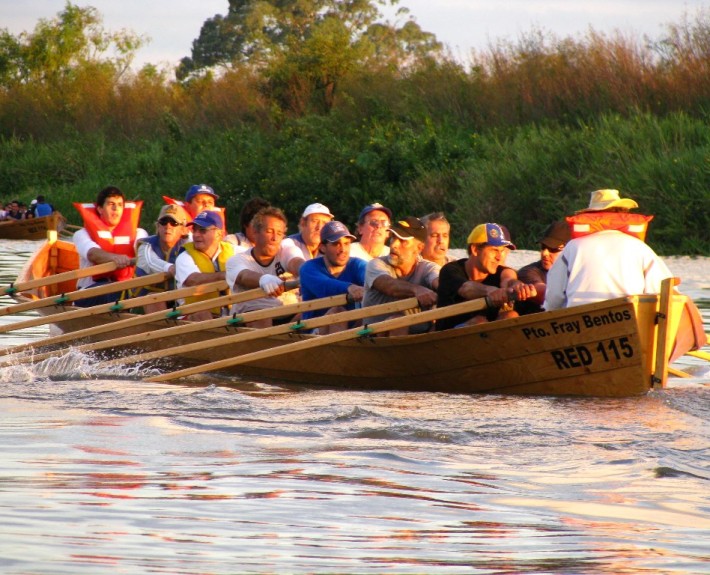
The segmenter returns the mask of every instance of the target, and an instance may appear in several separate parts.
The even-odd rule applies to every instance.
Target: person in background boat
[[[83,289],[129,279],[134,275],[135,242],[149,235],[146,231],[138,227],[142,201],[126,202],[123,192],[115,186],[108,186],[100,191],[94,203],[74,203],[74,207],[79,211],[85,226],[74,233],[73,238],[79,257],[80,269],[114,261],[117,268],[114,272],[91,277],[81,278],[77,281],[77,289]],[[120,289],[118,292],[75,301],[76,306],[87,307],[115,301],[121,297]]]
[[[662,280],[673,276],[662,260],[637,234],[636,228],[643,228],[641,235],[645,238],[645,227],[651,217],[628,213],[639,206],[634,200],[620,197],[618,190],[603,189],[592,192],[589,206],[567,220],[573,224],[571,240],[566,245],[548,273],[546,294],[544,306],[546,310],[558,309],[630,295],[645,294],[659,294]],[[575,227],[590,230],[588,234],[575,237]]]
[[[47,203],[45,197],[42,195],[38,195],[29,208],[28,213],[32,213],[32,217],[42,217],[50,215],[55,212],[55,208],[51,204]]]
[[[389,229],[391,224],[392,214],[391,210],[378,203],[374,203],[367,206],[362,210],[359,216],[357,226],[357,233],[360,239],[356,242],[352,242],[350,256],[360,258],[368,261],[376,257],[385,256],[389,254],[389,248],[386,244],[389,237]]]
[[[433,212],[421,218],[422,223],[426,226],[427,232],[427,237],[422,254],[423,258],[442,266],[451,261],[456,259],[448,253],[450,238],[450,225],[443,212]]]
[[[0,221],[4,221],[7,217],[7,211],[6,211],[4,202],[0,201]]]
[[[223,241],[224,233],[222,220],[218,212],[207,210],[197,215],[187,226],[192,228],[192,240],[185,243],[182,251],[175,260],[175,278],[177,288],[190,287],[225,280],[226,274],[226,264],[229,258],[233,256],[234,250],[232,243]],[[187,319],[194,321],[201,321],[221,316],[224,311],[220,308],[214,308],[190,314]],[[216,292],[185,298],[184,303],[191,303],[216,298],[220,295]]]
[[[6,219],[12,219],[19,220],[24,218],[24,212],[21,208],[21,204],[19,200],[12,200],[8,205],[6,216]]]
[[[254,247],[250,250],[238,253],[227,262],[226,277],[229,287],[236,293],[258,288],[263,289],[269,296],[233,305],[232,312],[237,314],[262,309],[277,307],[298,302],[298,296],[291,292],[286,291],[284,281],[298,275],[300,267],[304,263],[303,255],[293,242],[286,239],[287,219],[281,209],[274,207],[268,207],[260,210],[251,221],[254,231]],[[271,319],[249,323],[250,327],[267,327],[273,324]]]
[[[426,227],[417,217],[409,216],[389,227],[391,234],[389,254],[372,259],[367,263],[363,307],[373,306],[416,296],[422,309],[430,308],[437,303],[437,290],[439,282],[440,266],[421,257],[427,235]],[[407,333],[420,333],[428,330],[432,326],[425,324],[388,332],[392,335],[401,335]],[[387,314],[369,318],[368,322],[380,321],[400,314]]]
[[[160,211],[155,226],[156,234],[137,241],[137,263],[135,273],[137,277],[158,273],[166,273],[172,278],[161,285],[155,285],[140,289],[133,294],[135,297],[145,295],[154,292],[160,292],[175,289],[175,262],[182,247],[188,240],[188,233],[186,225],[189,218],[185,209],[177,205],[163,205]],[[145,314],[167,309],[171,305],[167,302],[157,302],[143,306]]]
[[[519,280],[514,269],[503,266],[508,250],[516,249],[500,225],[495,223],[486,223],[475,226],[467,239],[468,257],[451,262],[442,267],[439,280],[438,299],[439,308],[468,300],[485,298],[489,306],[486,310],[444,318],[436,322],[437,331],[464,325],[471,325],[519,316],[513,307],[513,301],[524,301],[536,295],[535,287]]]
[[[548,226],[539,240],[540,248],[540,259],[520,268],[517,273],[519,280],[525,283],[534,285],[537,293],[534,297],[515,303],[515,310],[521,315],[536,313],[543,311],[543,305],[546,291],[547,277],[548,272],[571,237],[569,225],[563,221],[557,221]]]
[[[228,241],[234,244],[236,253],[249,250],[254,246],[254,241],[255,233],[251,222],[258,211],[271,205],[266,199],[259,197],[254,197],[243,204],[240,214],[240,232],[233,234],[229,234],[225,237],[225,241]]]
[[[302,301],[308,301],[347,293],[348,303],[343,306],[336,306],[331,308],[304,312],[302,316],[304,320],[354,309],[356,303],[362,301],[364,294],[365,271],[367,264],[363,259],[350,257],[350,246],[355,237],[343,223],[333,220],[324,225],[320,232],[320,241],[319,250],[322,256],[305,262],[299,271]],[[341,322],[318,328],[318,333],[322,335],[341,331],[349,327],[347,323]]]
[[[333,220],[334,216],[325,205],[318,203],[314,203],[306,207],[301,217],[298,225],[299,229],[299,233],[288,236],[301,251],[305,261],[309,261],[319,255],[319,247],[321,239],[321,230],[325,224]]]

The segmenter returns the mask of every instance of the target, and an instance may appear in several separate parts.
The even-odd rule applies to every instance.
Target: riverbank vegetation
[[[514,42],[497,42],[465,63],[455,61],[433,37],[404,16],[396,23],[383,23],[370,0],[359,1],[361,12],[342,14],[342,2],[313,0],[313,7],[327,7],[335,16],[308,29],[289,11],[261,15],[281,22],[279,39],[266,31],[256,44],[252,19],[232,13],[206,21],[190,58],[184,58],[175,73],[149,66],[133,72],[129,62],[143,41],[129,33],[111,34],[103,30],[98,12],[68,4],[55,19],[40,22],[33,32],[18,36],[0,32],[0,199],[31,199],[41,193],[78,225],[71,201],[89,201],[108,183],[120,186],[130,198],[147,200],[142,223],[149,228],[164,195],[181,198],[192,183],[212,184],[228,209],[228,221],[235,222],[242,202],[259,194],[287,210],[293,231],[302,207],[314,201],[324,202],[345,222],[352,225],[363,205],[380,200],[400,216],[443,210],[453,223],[453,245],[461,247],[471,226],[486,220],[506,224],[520,247],[534,248],[540,231],[552,220],[586,207],[591,190],[610,186],[639,201],[641,212],[655,214],[647,241],[661,253],[710,254],[710,19],[705,12],[668,26],[657,40],[589,33],[583,37],[558,39],[535,29]],[[217,44],[230,50],[207,50]]]

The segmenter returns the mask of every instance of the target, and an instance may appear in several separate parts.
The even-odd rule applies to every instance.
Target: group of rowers
[[[165,196],[152,236],[138,226],[142,201],[127,201],[120,189],[112,186],[102,189],[94,203],[76,204],[85,224],[73,237],[82,269],[113,261],[117,270],[108,274],[79,279],[79,289],[123,280],[163,272],[172,279],[157,288],[162,290],[196,286],[224,280],[233,294],[261,288],[264,295],[232,306],[230,310],[217,308],[188,315],[187,320],[199,321],[226,314],[239,314],[337,295],[346,294],[346,305],[303,313],[303,319],[415,297],[421,309],[447,306],[468,300],[485,298],[487,308],[405,328],[392,335],[465,326],[628,295],[659,292],[661,281],[672,274],[644,240],[650,217],[631,213],[638,205],[615,190],[605,189],[592,192],[589,206],[562,221],[551,223],[539,239],[540,259],[517,270],[505,265],[509,251],[516,249],[505,226],[490,222],[476,225],[467,237],[467,258],[455,259],[449,253],[450,224],[441,212],[395,219],[390,209],[378,203],[366,205],[359,214],[355,235],[322,203],[309,204],[302,212],[295,235],[287,235],[288,221],[283,211],[258,196],[246,202],[240,213],[240,232],[227,234],[224,209],[217,206],[219,197],[209,185],[192,185],[182,201]],[[117,300],[119,291],[113,294],[79,300],[75,304],[86,307]],[[335,320],[317,331],[322,335],[353,326]],[[294,319],[289,314],[283,318],[250,322],[251,328]],[[157,302],[144,307],[146,314],[167,308],[166,302]],[[186,298],[185,303],[218,296],[214,293]],[[299,289],[288,289],[288,279],[298,279]],[[391,317],[387,314],[368,318],[372,322]]]

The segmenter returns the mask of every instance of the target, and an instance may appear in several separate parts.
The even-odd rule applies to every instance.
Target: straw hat
[[[576,213],[602,211],[614,208],[620,208],[629,209],[638,208],[638,204],[634,200],[626,198],[620,198],[619,190],[611,189],[602,189],[591,192],[589,207]]]

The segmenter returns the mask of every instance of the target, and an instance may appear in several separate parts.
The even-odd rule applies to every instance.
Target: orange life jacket
[[[85,228],[93,240],[104,250],[111,253],[126,255],[131,258],[135,257],[134,245],[139,224],[140,214],[143,202],[139,201],[125,202],[122,217],[117,226],[112,230],[103,222],[94,203],[73,203],[74,207],[78,210],[83,220]],[[93,276],[93,280],[108,278],[114,281],[120,281],[132,278],[134,273],[133,265],[104,274]]]
[[[569,216],[565,218],[569,225],[572,239],[585,236],[597,232],[607,230],[617,230],[642,240],[645,241],[648,225],[654,216],[644,215],[625,212],[615,212],[599,211],[597,212],[585,212]]]
[[[175,199],[168,196],[162,196],[162,197],[166,204],[178,205],[184,208],[187,212],[190,217],[194,219],[198,214],[193,214],[190,210],[190,205],[184,202],[185,201]],[[223,225],[223,229],[226,233],[226,208],[222,207],[215,207],[212,211],[217,211],[220,215]]]

